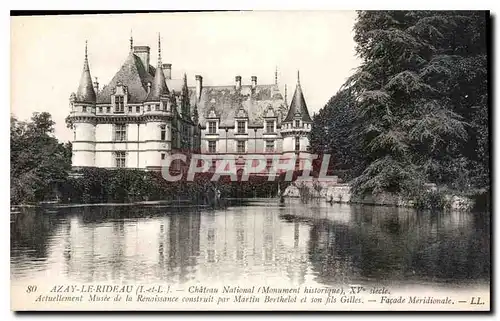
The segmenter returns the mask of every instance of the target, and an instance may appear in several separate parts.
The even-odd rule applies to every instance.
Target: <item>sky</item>
[[[50,112],[55,122],[55,136],[62,141],[70,140],[72,136],[64,121],[69,112],[69,97],[72,92],[76,92],[83,67],[85,42],[88,41],[88,53],[91,75],[98,78],[101,88],[109,82],[124,62],[129,52],[131,33],[135,44],[151,46],[151,65],[157,66],[158,32],[161,38],[162,63],[172,63],[172,78],[181,78],[185,72],[190,86],[195,84],[195,74],[203,75],[203,85],[232,85],[236,75],[241,75],[243,84],[250,84],[252,76],[257,76],[259,84],[274,84],[275,69],[278,68],[278,82],[283,93],[284,83],[288,88],[288,101],[290,102],[297,80],[297,71],[300,70],[300,81],[310,113],[317,112],[332,97],[360,63],[356,56],[353,29],[356,16],[355,11],[264,11],[260,12],[164,13],[64,16],[11,17],[11,113],[20,119],[27,119],[35,112]]]

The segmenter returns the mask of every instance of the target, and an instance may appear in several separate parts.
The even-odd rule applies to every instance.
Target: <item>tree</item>
[[[449,76],[443,83],[442,91],[446,93],[452,103],[453,110],[467,120],[467,138],[464,144],[457,146],[457,154],[461,156],[460,161],[464,170],[452,163],[449,169],[466,174],[463,179],[457,180],[455,188],[469,185],[478,189],[489,189],[489,162],[490,158],[489,145],[489,120],[488,97],[487,24],[488,15],[484,12],[459,12],[454,16],[457,21],[455,26],[444,35],[445,41],[440,59],[444,60],[449,71]]]
[[[470,96],[464,95],[463,90],[484,92],[486,78],[482,72],[487,69],[481,52],[485,52],[485,16],[477,13],[434,11],[361,11],[354,29],[358,55],[363,59],[362,64],[346,84],[356,99],[356,111],[353,129],[354,140],[359,143],[366,166],[362,172],[353,182],[354,191],[361,194],[387,191],[407,195],[418,193],[427,182],[451,185],[470,181],[470,170],[474,157],[462,146],[472,141],[475,149],[482,150],[488,128],[484,124],[487,117],[484,108],[486,100],[483,94],[471,104]],[[472,72],[473,67],[478,70],[471,79],[463,76],[465,71]],[[470,59],[470,47],[477,57]],[[471,110],[479,110],[474,118],[471,114]],[[476,102],[480,107],[474,109]]]
[[[363,159],[360,154],[359,145],[353,137],[353,127],[356,121],[355,114],[355,101],[348,88],[341,88],[328,102],[313,118],[313,125],[309,136],[310,140],[311,152],[318,154],[331,154],[331,162],[335,169],[335,172],[344,179],[351,179],[359,175],[363,167]]]
[[[71,144],[61,144],[53,135],[54,129],[54,123],[49,113],[44,112],[42,113],[34,113],[31,119],[27,122],[18,120],[15,116],[11,116],[11,166],[10,170],[11,188],[11,202],[16,203],[35,202],[40,201],[50,195],[56,186],[65,180],[71,165]]]
[[[74,128],[74,124],[70,115],[68,115],[65,119],[65,123],[67,128],[73,130]]]

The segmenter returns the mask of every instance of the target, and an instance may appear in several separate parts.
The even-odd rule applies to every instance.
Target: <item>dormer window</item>
[[[124,97],[122,96],[115,96],[115,113],[124,113]]]
[[[214,121],[210,121],[209,123],[208,121],[208,126],[209,134],[216,134],[216,122]]]
[[[269,133],[273,133],[274,131],[274,121],[270,120],[266,121],[266,132]]]
[[[295,120],[295,127],[300,127],[300,120]]]
[[[245,125],[245,121],[237,121],[237,133],[240,134],[244,134],[246,132],[245,127],[246,127]]]
[[[86,106],[82,106],[82,112],[86,112],[87,110]]]

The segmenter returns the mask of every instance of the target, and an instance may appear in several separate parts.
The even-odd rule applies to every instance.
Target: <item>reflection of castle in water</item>
[[[193,271],[199,250],[199,234],[200,212],[191,212],[181,215],[170,215],[148,219],[140,218],[125,220],[118,220],[102,223],[84,223],[79,215],[69,219],[68,236],[65,240],[65,257],[68,276],[86,281],[111,280],[165,279],[173,281],[183,282],[189,279]]]
[[[11,222],[11,263],[13,276],[41,272],[45,277],[62,275],[72,280],[94,282],[107,280],[117,282],[129,280],[164,281],[183,283],[188,281],[207,282],[238,282],[243,279],[289,282],[296,285],[307,284],[311,280],[321,284],[346,284],[369,280],[387,281],[417,280],[439,281],[489,278],[490,264],[489,215],[416,213],[408,210],[375,207],[314,204],[300,205],[262,203],[245,207],[232,207],[224,211],[206,211],[153,209],[137,210],[94,209],[58,215],[21,213]]]
[[[207,278],[213,281],[235,280],[241,278],[249,278],[264,275],[268,278],[285,276],[292,283],[300,284],[304,282],[308,267],[307,250],[307,241],[310,227],[296,223],[283,223],[276,212],[276,208],[254,207],[252,208],[232,208],[222,213],[202,216],[201,235],[200,279]]]
[[[265,208],[254,208],[254,213],[248,213],[248,209],[236,208],[224,212],[199,214],[194,212],[144,219],[105,222],[101,223],[83,222],[80,216],[74,216],[68,220],[64,241],[64,256],[66,271],[69,277],[84,281],[158,279],[176,283],[182,283],[193,280],[204,281],[215,281],[234,280],[246,276],[256,276],[263,274],[280,278],[285,276],[293,283],[300,284],[304,282],[308,267],[307,246],[309,227],[298,223],[283,223],[274,209],[266,211]]]

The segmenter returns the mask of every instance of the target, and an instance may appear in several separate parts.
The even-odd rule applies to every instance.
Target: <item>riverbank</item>
[[[11,205],[11,212],[17,212],[22,209],[33,208],[61,209],[68,208],[75,208],[98,207],[129,207],[142,206],[165,207],[169,207],[174,206],[177,208],[208,208],[212,206],[208,204],[196,204],[189,200],[170,200],[166,201],[145,201],[125,203],[79,203],[69,204],[65,203],[35,204],[29,204]]]
[[[489,195],[485,190],[481,193],[472,191],[468,193],[461,193],[443,188],[439,188],[432,184],[428,184],[427,189],[424,193],[417,198],[412,199],[399,195],[386,192],[373,195],[355,195],[349,183],[339,183],[335,181],[324,182],[312,181],[306,181],[302,182],[295,182],[288,186],[282,196],[292,198],[311,199],[318,198],[330,203],[357,204],[424,209],[434,209],[458,211],[489,210]]]

